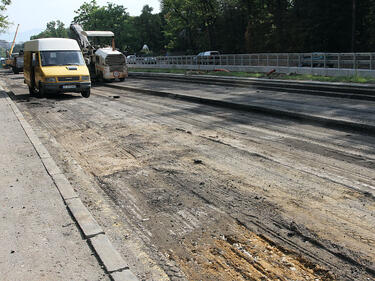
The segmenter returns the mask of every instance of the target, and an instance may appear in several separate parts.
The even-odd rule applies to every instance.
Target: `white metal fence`
[[[280,73],[291,73],[321,75],[332,76],[352,76],[375,77],[375,53],[261,53],[257,54],[243,54],[208,56],[170,56],[148,57],[134,57],[127,62],[130,68],[157,68],[193,70],[212,70],[224,68],[231,71],[267,72],[273,69]]]
[[[288,67],[313,67],[326,68],[349,69],[360,69],[373,70],[375,67],[375,53],[266,53],[264,54],[237,54],[233,55],[203,56],[171,56],[149,57],[138,57],[128,61],[128,64],[149,65],[149,64],[166,65],[210,65],[233,66],[253,66]]]

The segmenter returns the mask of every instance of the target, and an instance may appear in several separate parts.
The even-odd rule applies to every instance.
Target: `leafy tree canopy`
[[[128,53],[139,53],[143,45],[147,44],[153,54],[195,54],[202,51],[211,50],[217,50],[223,53],[275,52],[347,52],[352,50],[359,51],[371,51],[375,49],[375,0],[223,0],[160,0],[161,6],[161,13],[155,14],[149,5],[145,5],[140,16],[133,17],[128,14],[124,6],[111,3],[100,7],[95,0],[83,3],[76,13],[74,21],[81,24],[85,30],[109,30],[115,33],[117,47]],[[65,36],[59,24],[56,20],[55,25],[47,26],[46,35],[56,32]],[[2,0],[3,4],[10,0]]]
[[[0,3],[0,33],[2,33],[9,27],[10,23],[8,19],[8,16],[4,15],[4,11],[6,10],[7,6],[11,4],[11,0],[1,0]]]
[[[44,38],[68,38],[69,36],[69,31],[60,20],[56,20],[58,21],[52,21],[47,23],[46,28],[44,31],[36,35],[30,37],[31,40],[35,39]]]

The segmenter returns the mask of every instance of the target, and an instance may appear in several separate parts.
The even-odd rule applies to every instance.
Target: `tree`
[[[161,13],[153,14],[152,8],[147,5],[143,7],[141,15],[136,17],[131,17],[123,6],[110,3],[104,6],[99,6],[96,0],[91,0],[82,4],[76,12],[75,21],[83,26],[84,30],[109,30],[115,33],[117,47],[128,53],[139,52],[143,45],[147,44],[154,53],[162,53],[166,50],[174,53],[185,54],[195,54],[200,51],[211,50],[217,50],[223,53],[263,52],[347,52],[353,50],[366,52],[375,49],[375,0],[222,0],[161,0]],[[64,28],[59,21],[48,23],[46,30],[39,36],[48,37],[62,37],[66,36]],[[4,6],[9,0],[1,0]]]
[[[115,35],[116,41],[116,46],[124,51],[129,50],[132,43],[129,39],[133,39],[135,30],[132,24],[132,20],[124,7],[125,6],[109,3],[105,6],[102,7],[98,6],[95,0],[90,1],[92,2],[86,2],[75,12],[77,15],[74,19],[75,22],[81,24],[84,30],[108,31],[112,31]]]
[[[11,0],[1,0],[0,5],[0,33],[2,33],[9,27],[10,23],[8,20],[8,16],[7,16],[2,13],[6,10],[7,6],[11,4]]]
[[[79,9],[74,12],[78,15],[74,17],[74,22],[81,24],[85,29],[90,30],[95,30],[96,24],[95,14],[98,9],[100,8],[97,4],[96,0],[92,0],[91,2],[85,2],[81,5]]]
[[[139,49],[145,44],[147,44],[151,51],[156,52],[160,52],[164,47],[164,38],[162,30],[162,22],[161,18],[159,14],[152,14],[153,9],[149,6],[145,5],[142,10],[142,12],[140,16],[134,18],[134,25],[137,32],[137,36],[136,40]]]
[[[162,13],[164,14],[166,21],[165,34],[169,40],[167,47],[169,49],[188,50],[191,52],[196,52],[203,49],[211,49],[216,48],[215,24],[218,16],[218,0],[161,0]]]
[[[68,38],[69,36],[69,29],[65,28],[64,23],[63,23],[59,20],[55,21],[52,21],[47,23],[46,28],[45,30],[38,34],[30,37],[31,40],[35,39],[44,38]]]

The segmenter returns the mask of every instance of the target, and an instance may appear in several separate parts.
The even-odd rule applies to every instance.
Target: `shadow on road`
[[[8,94],[12,100],[19,102],[27,102],[35,100],[40,100],[45,99],[57,101],[62,100],[80,99],[83,97],[79,95],[68,94],[64,93],[65,94],[46,94],[46,96],[42,98],[34,95],[26,94],[15,94],[12,92],[8,92]]]

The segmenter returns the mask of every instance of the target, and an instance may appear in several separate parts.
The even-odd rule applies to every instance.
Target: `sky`
[[[4,14],[8,15],[9,19],[13,24],[6,33],[0,35],[0,39],[12,42],[17,25],[20,24],[19,31],[16,42],[21,42],[29,40],[29,37],[39,33],[45,29],[47,22],[54,20],[61,20],[68,28],[75,15],[74,11],[78,9],[84,2],[90,2],[87,0],[12,0],[12,4],[7,9]],[[153,8],[155,13],[160,12],[160,5],[159,0],[97,0],[98,5],[103,6],[109,2],[124,6],[129,14],[133,16],[139,15],[143,6],[147,4]]]

